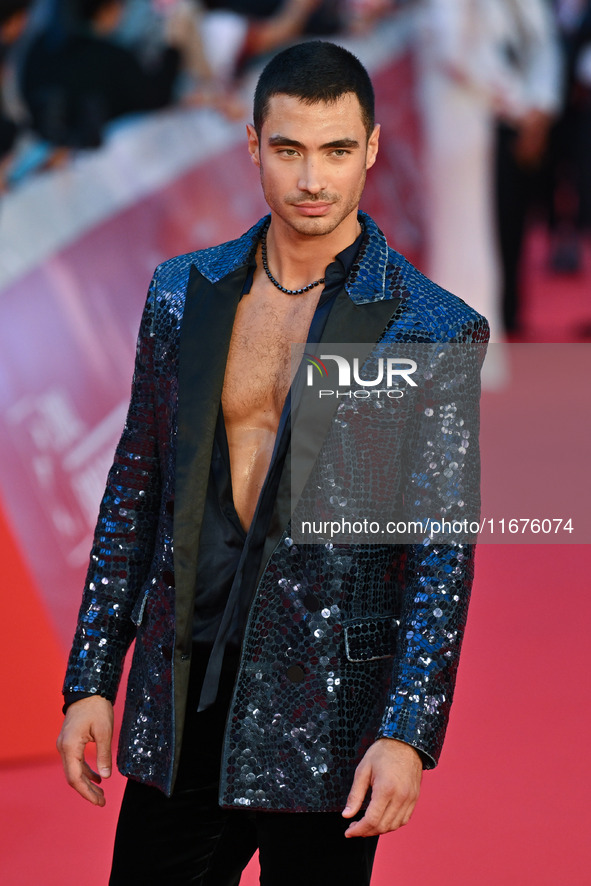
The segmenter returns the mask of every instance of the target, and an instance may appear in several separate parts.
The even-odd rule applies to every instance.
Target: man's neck
[[[355,209],[334,231],[324,235],[312,235],[300,234],[273,214],[270,226],[267,233],[267,259],[273,275],[284,287],[296,289],[324,276],[326,268],[340,252],[352,244],[358,237],[361,229]]]

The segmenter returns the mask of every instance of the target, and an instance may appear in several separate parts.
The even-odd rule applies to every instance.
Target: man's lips
[[[328,202],[312,202],[308,203],[292,204],[301,214],[309,216],[318,215],[322,215],[329,211],[333,204]]]

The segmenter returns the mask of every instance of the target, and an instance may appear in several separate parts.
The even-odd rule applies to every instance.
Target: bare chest
[[[240,301],[234,324],[225,375],[222,399],[226,419],[236,418],[265,413],[278,419],[292,379],[294,362],[293,345],[300,342],[299,353],[303,351],[316,304],[317,298],[306,300],[287,297],[276,299],[258,296],[253,292]]]

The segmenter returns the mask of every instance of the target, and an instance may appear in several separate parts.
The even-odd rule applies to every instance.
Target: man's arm
[[[359,764],[343,816],[352,818],[359,810],[369,788],[372,797],[363,818],[349,827],[346,836],[367,836],[392,831],[408,822],[418,798],[423,768],[436,766],[448,721],[473,576],[474,545],[451,537],[447,543],[425,542],[404,546],[404,596],[390,700],[375,744],[371,746]],[[407,520],[461,519],[479,510],[479,373],[485,350],[482,344],[452,345],[451,354],[443,358],[436,385],[430,385],[430,403],[420,423],[418,435],[411,440],[410,466],[405,494]]]
[[[63,689],[66,702],[75,699],[67,708],[65,720],[57,742],[68,783],[86,799],[99,806],[105,805],[104,794],[98,783],[111,772],[112,704],[116,695],[126,652],[133,638],[135,630],[131,614],[147,576],[153,552],[160,497],[160,480],[154,402],[154,342],[153,329],[156,282],[153,278],[139,332],[130,405],[124,430],[117,448],[100,509],[81,607]],[[96,743],[98,772],[93,771],[85,760],[86,744]],[[80,698],[80,693],[88,693],[90,697]]]

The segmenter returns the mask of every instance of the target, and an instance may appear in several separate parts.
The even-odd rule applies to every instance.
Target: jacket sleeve
[[[409,464],[404,495],[406,519],[430,527],[420,537],[403,546],[403,599],[391,693],[378,736],[398,739],[414,746],[421,754],[425,768],[435,767],[441,750],[450,710],[474,571],[474,544],[469,532],[432,532],[433,522],[448,521],[449,526],[478,519],[480,508],[480,462],[478,449],[480,370],[485,351],[483,342],[434,346],[434,358],[439,364],[421,404],[415,433],[409,441]]]
[[[117,448],[100,508],[81,606],[63,689],[67,701],[75,693],[99,694],[114,702],[121,675],[125,654],[133,639],[135,629],[130,616],[148,574],[153,554],[160,496],[160,477],[154,405],[154,310],[156,295],[156,274],[150,285],[138,338],[130,404],[124,429]]]

